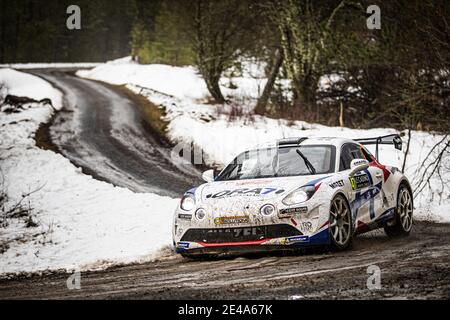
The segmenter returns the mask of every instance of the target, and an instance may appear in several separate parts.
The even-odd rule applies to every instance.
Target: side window
[[[342,171],[350,169],[350,165],[352,160],[355,159],[365,159],[363,153],[358,145],[348,143],[343,146],[341,150],[340,164],[339,171]]]
[[[349,144],[345,144],[341,149],[339,171],[343,171],[345,170],[350,169],[350,165],[351,159]]]
[[[351,153],[352,159],[365,159],[365,158],[362,152],[360,147],[356,145],[351,145]]]

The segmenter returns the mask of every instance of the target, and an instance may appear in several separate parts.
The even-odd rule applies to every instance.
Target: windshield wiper
[[[312,174],[316,174],[316,170],[309,160],[307,158],[300,150],[301,149],[296,149],[297,154],[302,157],[308,169],[311,173]]]

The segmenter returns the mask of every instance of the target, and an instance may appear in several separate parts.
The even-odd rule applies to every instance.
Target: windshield
[[[306,146],[284,147],[277,147],[261,149],[244,152],[234,159],[220,174],[215,181],[238,180],[264,178],[322,174],[330,173],[334,172],[335,154],[335,147],[331,145],[308,145]]]

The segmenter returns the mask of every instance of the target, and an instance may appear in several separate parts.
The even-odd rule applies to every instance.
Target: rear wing
[[[379,145],[394,145],[395,149],[402,150],[402,140],[399,134],[392,134],[391,135],[381,136],[382,137],[368,138],[355,139],[353,140],[363,145],[376,145],[376,157],[378,160]]]

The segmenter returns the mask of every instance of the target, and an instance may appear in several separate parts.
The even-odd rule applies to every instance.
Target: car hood
[[[207,203],[213,202],[217,203],[225,201],[235,201],[245,200],[246,202],[268,200],[284,197],[290,192],[295,189],[307,185],[314,185],[330,175],[315,175],[313,176],[281,177],[277,178],[240,180],[230,181],[220,181],[208,183],[204,185],[201,191],[201,196],[202,202]]]

